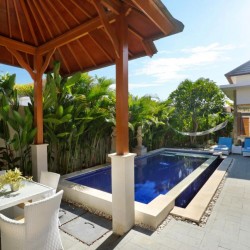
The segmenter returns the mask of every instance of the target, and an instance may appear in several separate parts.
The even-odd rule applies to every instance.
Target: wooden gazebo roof
[[[182,23],[172,17],[160,0],[39,0],[0,0],[0,63],[16,66],[20,66],[26,69],[34,81],[34,99],[35,103],[34,114],[35,124],[37,128],[36,143],[43,144],[42,81],[42,74],[52,68],[53,61],[57,60],[61,62],[61,75],[69,75],[77,71],[88,71],[116,63],[116,103],[117,153],[122,154],[128,152],[128,60],[147,55],[151,56],[157,52],[153,41],[182,31],[184,27]]]
[[[157,0],[57,0],[0,0],[0,63],[16,66],[20,66],[19,62],[13,54],[8,50],[18,50],[25,62],[33,68],[34,62],[34,55],[37,53],[45,55],[55,48],[49,64],[45,71],[49,71],[52,65],[52,61],[57,60],[61,62],[61,74],[68,75],[78,71],[87,71],[109,65],[114,64],[118,53],[118,40],[116,37],[116,20],[122,8],[126,8],[126,13],[128,25],[128,37],[129,59],[132,59],[147,55],[151,56],[157,52],[153,40],[157,39],[182,31],[183,27],[182,23],[173,18],[162,3]]]

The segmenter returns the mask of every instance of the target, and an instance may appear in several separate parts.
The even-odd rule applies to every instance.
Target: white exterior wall
[[[246,75],[242,75],[236,76],[231,77],[231,78],[233,82],[233,84],[249,85],[250,85],[250,74]]]
[[[238,89],[236,93],[237,97],[237,105],[246,104],[250,104],[250,85],[248,88]]]

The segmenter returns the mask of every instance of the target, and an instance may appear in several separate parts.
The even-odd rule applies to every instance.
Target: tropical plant
[[[49,145],[49,169],[61,173],[67,173],[83,167],[93,165],[97,163],[103,163],[103,158],[106,159],[107,148],[106,143],[102,139],[105,135],[111,126],[112,115],[110,113],[114,107],[114,103],[111,98],[113,92],[108,89],[113,82],[104,78],[92,78],[87,74],[77,73],[70,77],[62,78],[59,73],[60,69],[60,64],[55,61],[53,72],[47,74],[46,84],[43,92],[44,106],[44,132],[45,140]],[[99,151],[104,148],[105,153]]]
[[[170,94],[169,99],[173,107],[175,107],[175,111],[171,116],[170,122],[172,126],[176,128],[176,130],[190,132],[194,132],[206,130],[217,125],[217,124],[229,119],[228,115],[224,112],[225,96],[216,84],[212,80],[201,78],[193,82],[187,79],[180,83],[177,89]],[[190,141],[191,145],[194,145],[196,142],[196,136],[191,136]]]
[[[161,101],[154,97],[148,95],[148,96],[139,97],[130,95],[129,98],[129,118],[131,131],[130,136],[130,147],[134,147],[136,144],[135,136],[136,137],[135,132],[140,125],[142,127],[143,139],[143,144],[147,146],[149,151],[150,150],[160,147],[164,145],[164,135],[167,130],[167,126],[166,122],[169,115],[173,112],[173,108],[169,106],[169,102],[165,101]]]
[[[3,140],[4,144],[0,149],[0,163],[2,168],[13,169],[16,167],[20,167],[25,174],[31,174],[31,160],[30,145],[33,141],[34,137],[36,133],[36,129],[33,126],[33,116],[31,112],[28,107],[21,108],[19,105],[17,91],[14,87],[15,85],[15,75],[6,74],[0,78],[0,103],[1,101],[0,109],[0,136]]]

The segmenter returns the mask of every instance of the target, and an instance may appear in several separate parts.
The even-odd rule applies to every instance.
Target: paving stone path
[[[122,238],[112,234],[112,226],[110,221],[88,213],[88,212],[78,208],[67,208],[67,203],[62,206],[68,212],[61,217],[61,234],[65,250],[98,249],[118,249],[139,250],[143,249],[182,250],[250,250],[250,157],[243,157],[239,155],[232,155],[233,163],[229,170],[224,186],[219,197],[205,226],[201,227],[181,221],[177,221],[173,217],[170,221],[160,232],[157,231],[153,232],[148,230],[135,227]],[[72,236],[76,231],[82,241],[78,240]],[[74,229],[74,221],[77,229]],[[71,232],[69,228],[73,228]]]

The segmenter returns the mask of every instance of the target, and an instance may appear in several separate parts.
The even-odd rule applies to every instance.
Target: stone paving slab
[[[64,201],[61,202],[61,207],[59,211],[59,216],[60,224],[62,225],[83,214],[87,213],[87,211],[80,207],[77,207],[71,204]]]
[[[168,224],[159,231],[154,232],[147,230],[143,231],[135,227],[122,237],[112,235],[111,221],[103,221],[97,215],[96,222],[101,227],[108,232],[90,246],[84,244],[72,237],[62,232],[62,239],[65,250],[98,249],[98,250],[109,249],[127,249],[131,250],[140,249],[144,249],[181,250],[250,250],[250,157],[243,157],[239,155],[230,155],[229,157],[233,159],[233,163],[229,171],[223,188],[219,197],[205,226],[201,227],[182,221],[178,221],[172,218]],[[83,219],[85,215],[96,217],[87,213],[77,217]],[[79,231],[83,234],[83,229],[79,227]],[[86,231],[86,234],[90,233]]]
[[[105,234],[111,230],[111,222],[103,218],[98,218],[94,215],[89,213],[86,213],[82,215],[77,217],[66,223],[61,226],[60,229],[70,235],[82,242],[88,245],[90,245],[100,238]]]

